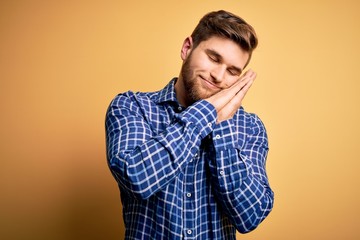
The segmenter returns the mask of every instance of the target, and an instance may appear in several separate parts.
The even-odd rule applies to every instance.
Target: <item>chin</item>
[[[197,95],[197,99],[200,100],[206,99],[214,95],[215,94],[217,94],[215,92],[211,93],[213,92],[203,92],[205,93],[199,94]]]

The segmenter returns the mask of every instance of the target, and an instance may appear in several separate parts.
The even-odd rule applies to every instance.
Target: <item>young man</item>
[[[256,115],[245,112],[241,104],[244,97],[257,75],[252,70],[242,73],[258,43],[254,29],[242,19],[226,11],[210,12],[203,17],[190,37],[186,38],[181,49],[181,56],[183,63],[179,77],[172,79],[165,88],[157,92],[143,93],[127,92],[119,95],[111,102],[106,117],[107,154],[109,167],[120,188],[126,234],[125,239],[236,239],[236,229],[242,233],[249,232],[257,227],[271,211],[273,204],[273,193],[269,186],[265,168],[268,146],[266,131],[262,122]]]

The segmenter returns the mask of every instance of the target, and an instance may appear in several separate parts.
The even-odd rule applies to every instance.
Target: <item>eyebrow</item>
[[[223,59],[222,55],[221,55],[216,51],[212,49],[205,49],[205,51],[206,53],[215,57],[221,61],[223,61]],[[240,74],[242,73],[242,69],[238,67],[231,65],[233,66],[228,67],[231,69],[238,72]]]

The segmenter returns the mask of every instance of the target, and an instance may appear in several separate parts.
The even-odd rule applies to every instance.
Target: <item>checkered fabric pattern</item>
[[[163,90],[155,92],[143,93],[126,92],[115,97],[109,106],[106,116],[106,132],[107,156],[109,167],[119,186],[123,208],[123,216],[126,230],[124,239],[236,239],[236,230],[245,233],[254,229],[262,222],[272,209],[274,196],[269,184],[265,169],[266,158],[268,151],[268,142],[265,128],[258,116],[246,112],[241,107],[233,118],[216,124],[216,109],[207,101],[201,100],[186,108],[181,107],[177,101],[174,89],[175,78]]]

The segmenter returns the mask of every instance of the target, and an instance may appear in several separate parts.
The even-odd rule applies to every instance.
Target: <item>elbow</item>
[[[244,234],[248,233],[252,231],[258,227],[262,220],[261,219],[256,217],[254,213],[254,216],[253,216],[245,222],[242,223],[237,225],[236,227],[238,231],[242,234]]]
[[[238,225],[236,227],[238,231],[242,234],[245,234],[250,232],[256,229],[262,221],[260,218],[258,218],[254,217],[254,219],[250,219],[246,222]]]
[[[117,165],[114,161],[109,161],[109,167],[112,174],[119,186],[121,192],[126,192],[127,195],[140,200],[144,200],[150,198],[153,194],[150,190],[149,186],[147,185],[146,181],[137,174],[133,174],[129,169],[125,170],[124,169],[126,168],[120,168],[118,163]]]
[[[269,192],[263,200],[258,204],[257,209],[253,212],[254,213],[245,220],[247,221],[241,221],[241,223],[236,225],[237,230],[241,233],[243,234],[248,233],[252,231],[258,227],[265,219],[270,213],[271,212],[273,207],[274,201],[273,193]]]

